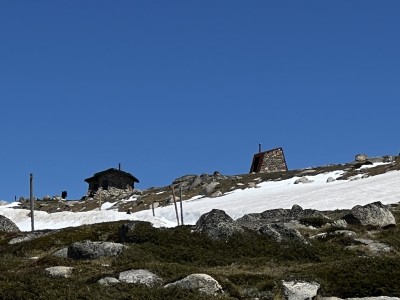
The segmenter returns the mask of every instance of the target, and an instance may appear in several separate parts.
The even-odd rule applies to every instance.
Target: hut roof
[[[112,168],[99,172],[95,173],[93,176],[86,179],[84,181],[89,183],[90,181],[94,180],[100,176],[109,173],[118,173],[122,176],[125,176],[131,178],[135,182],[139,183],[139,181],[136,177],[129,173],[118,169]]]

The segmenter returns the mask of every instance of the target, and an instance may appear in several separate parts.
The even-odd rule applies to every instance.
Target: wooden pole
[[[101,191],[99,187],[98,191],[99,195],[99,211],[101,211]]]
[[[30,202],[31,220],[31,231],[34,231],[34,204],[33,187],[33,174],[30,174]]]
[[[175,191],[173,184],[172,187],[173,198],[175,209],[177,221],[178,226],[180,225],[178,211],[176,202]]]
[[[152,210],[153,217],[155,217],[154,202],[154,194],[150,194],[151,198],[151,202]]]
[[[180,187],[180,204],[181,220],[181,225],[184,225],[183,214],[183,209],[182,198],[183,200],[182,195],[182,187]]]

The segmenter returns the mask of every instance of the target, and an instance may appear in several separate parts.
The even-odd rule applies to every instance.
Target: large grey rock
[[[147,270],[142,269],[138,269],[136,270],[130,270],[122,272],[119,275],[119,281],[123,282],[128,283],[142,284],[148,286],[152,286],[157,285],[162,283],[162,279],[160,277],[153,273]]]
[[[210,276],[206,274],[192,274],[180,280],[163,286],[166,288],[175,286],[183,289],[196,290],[202,293],[209,295],[216,295],[223,292],[221,285],[215,279]]]
[[[344,217],[347,222],[351,224],[357,223],[367,227],[378,227],[382,228],[396,225],[396,221],[393,215],[387,206],[383,205],[380,201],[372,203],[362,206],[356,206],[351,209],[351,213]]]
[[[283,281],[282,284],[283,287],[282,294],[285,300],[309,300],[313,299],[318,296],[319,289],[321,285],[315,282],[297,282],[291,281],[287,282]]]
[[[202,233],[208,235],[211,239],[218,240],[226,240],[234,234],[245,232],[231,217],[226,214],[223,210],[214,209],[207,213],[202,215],[197,222],[194,228],[194,232]]]
[[[215,190],[217,186],[218,184],[219,186],[219,182],[215,181],[208,183],[204,185],[202,191],[204,195],[210,195],[215,192]]]
[[[389,155],[385,155],[387,156],[383,156],[383,162],[385,163],[394,162],[395,160],[395,156]]]
[[[193,178],[191,184],[190,182],[189,190],[195,189],[196,188],[201,185],[202,181],[201,177],[199,176],[195,176],[197,177]]]
[[[65,247],[53,253],[53,257],[54,256],[62,258],[68,258],[68,247]]]
[[[261,213],[262,219],[267,220],[270,222],[287,222],[293,220],[299,220],[303,218],[322,218],[329,219],[325,215],[318,211],[313,209],[303,209],[300,205],[294,204],[291,209],[280,209],[268,210]]]
[[[262,227],[268,224],[275,223],[285,223],[293,221],[298,221],[304,218],[322,218],[327,220],[331,220],[320,212],[316,210],[310,209],[304,209],[299,206],[295,204],[291,209],[277,209],[267,210],[261,213],[256,213],[248,214],[236,220],[237,224],[243,227],[253,230],[258,231]]]
[[[306,244],[308,244],[308,241],[302,236],[298,230],[291,228],[287,226],[283,223],[277,223],[273,224],[268,224],[263,226],[259,229],[259,233],[264,236],[270,237],[271,238],[278,242],[287,241],[291,241],[298,242]]]
[[[69,245],[68,250],[68,257],[75,259],[96,259],[101,257],[118,256],[127,247],[119,243],[105,242],[101,242],[83,241],[81,242],[77,242]]]
[[[357,154],[355,157],[355,161],[359,162],[363,162],[367,160],[368,160],[368,156],[365,154]]]
[[[16,224],[12,221],[6,217],[2,215],[0,215],[0,232],[20,232],[20,231]]]
[[[288,210],[286,209],[274,209],[270,210],[267,210],[262,212],[261,214],[261,218],[264,220],[268,222],[276,222],[285,221],[287,220]]]
[[[73,267],[59,266],[55,266],[57,267],[50,267],[45,269],[45,274],[51,277],[58,278],[56,277],[66,278],[70,277],[72,274]]]

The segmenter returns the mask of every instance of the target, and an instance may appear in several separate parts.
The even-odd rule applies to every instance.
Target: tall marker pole
[[[30,177],[30,202],[31,220],[31,231],[34,231],[34,204],[33,187],[33,175],[31,172]]]
[[[182,199],[183,201],[182,192],[182,187],[180,187],[180,204],[181,220],[181,225],[184,225],[183,212],[183,208]]]

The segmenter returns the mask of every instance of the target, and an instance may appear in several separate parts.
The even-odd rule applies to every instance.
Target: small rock
[[[180,280],[163,286],[166,288],[175,286],[179,287],[183,289],[196,290],[207,295],[216,295],[223,292],[221,285],[215,279],[210,276],[206,274],[192,274]]]
[[[309,180],[307,177],[303,176],[302,177],[296,180],[295,180],[294,184],[305,183],[309,183],[313,182],[313,180]]]
[[[158,276],[151,272],[147,270],[142,269],[139,269],[135,270],[130,270],[122,272],[119,275],[119,280],[122,282],[128,283],[143,284],[147,286],[153,286],[157,284],[161,284],[162,283],[162,279]]]
[[[284,299],[289,300],[298,300],[313,299],[317,297],[320,286],[320,284],[314,282],[308,283],[310,282],[288,282],[282,281],[283,287],[283,291]]]
[[[98,281],[99,284],[105,286],[106,286],[119,283],[121,282],[117,279],[113,277],[107,277],[103,278],[99,280]]]
[[[59,266],[55,266],[57,267],[50,267],[45,269],[45,272],[48,276],[53,277],[57,277],[66,278],[70,277],[72,273],[73,267]]]
[[[55,256],[63,258],[68,258],[68,247],[65,247],[53,253],[53,256]]]
[[[214,198],[219,197],[223,195],[221,191],[218,190],[212,194],[211,197],[212,198]]]
[[[334,182],[336,180],[332,177],[328,177],[326,181],[328,183]]]

